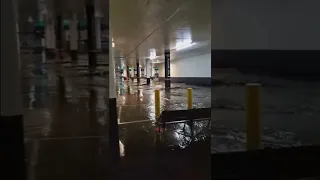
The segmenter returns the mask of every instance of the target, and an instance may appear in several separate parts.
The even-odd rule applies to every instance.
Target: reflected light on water
[[[122,106],[118,106],[119,108],[117,112],[118,113],[117,118],[118,124],[122,122],[119,121],[121,120],[121,116]]]
[[[143,89],[140,89],[139,92],[139,96],[141,103],[143,100]]]
[[[119,142],[120,156],[120,157],[124,157],[125,155],[125,148],[124,144],[120,141]]]
[[[155,114],[155,100],[154,91],[151,92],[153,93],[148,96],[150,96],[149,101],[150,99],[149,105],[147,107],[147,115],[150,120],[154,120],[156,119]]]
[[[43,111],[44,117],[43,115],[45,122],[45,124],[42,130],[42,134],[45,136],[48,136],[51,131],[52,117],[50,111],[48,109],[44,109]]]
[[[34,101],[36,100],[35,95],[35,87],[33,84],[30,88],[29,93],[29,108],[30,110],[34,109],[33,104]]]

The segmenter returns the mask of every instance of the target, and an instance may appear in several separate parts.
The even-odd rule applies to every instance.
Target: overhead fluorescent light
[[[190,47],[194,45],[196,43],[192,43],[182,46],[176,48],[176,51],[179,51]]]
[[[188,40],[182,40],[180,43],[179,40],[176,44],[176,46],[175,50],[177,51],[188,48],[194,45],[196,43],[193,43],[191,39],[186,39]]]
[[[150,52],[150,57],[148,57],[152,60],[156,59],[158,56],[156,54],[156,50],[155,49],[151,49]]]
[[[151,59],[149,60],[154,60],[160,56],[154,56],[150,57],[152,56],[148,57]]]

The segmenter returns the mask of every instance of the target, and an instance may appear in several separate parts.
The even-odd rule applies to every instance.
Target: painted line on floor
[[[131,105],[117,105],[118,107],[122,106],[120,107],[125,107],[138,106],[144,105],[145,106],[150,105],[148,104],[133,104]]]
[[[138,123],[149,122],[153,123],[156,121],[154,120],[140,120],[138,121],[133,121],[127,122],[117,123],[120,125],[133,124]]]

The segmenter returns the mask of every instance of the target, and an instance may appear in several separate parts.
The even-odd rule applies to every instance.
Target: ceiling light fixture
[[[156,54],[156,50],[155,49],[151,49],[150,52],[150,57],[148,57],[152,60],[156,59],[158,56]]]
[[[176,50],[177,51],[188,48],[194,45],[196,43],[193,43],[191,39],[183,42],[178,42],[176,45],[175,51]]]
[[[154,60],[160,56],[150,56],[150,58],[149,56],[150,60]]]

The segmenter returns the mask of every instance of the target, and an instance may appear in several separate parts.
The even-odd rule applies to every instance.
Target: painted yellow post
[[[193,101],[192,92],[192,88],[188,88],[187,90],[188,104],[188,109],[192,109],[193,107]]]
[[[155,115],[157,121],[160,116],[160,90],[156,89],[158,90],[155,90]]]
[[[247,150],[256,150],[260,148],[261,148],[261,131],[260,127],[261,115],[261,101],[260,92],[261,86],[262,85],[258,84],[249,83],[246,87],[246,113],[247,123],[246,121],[247,142],[246,144]]]

